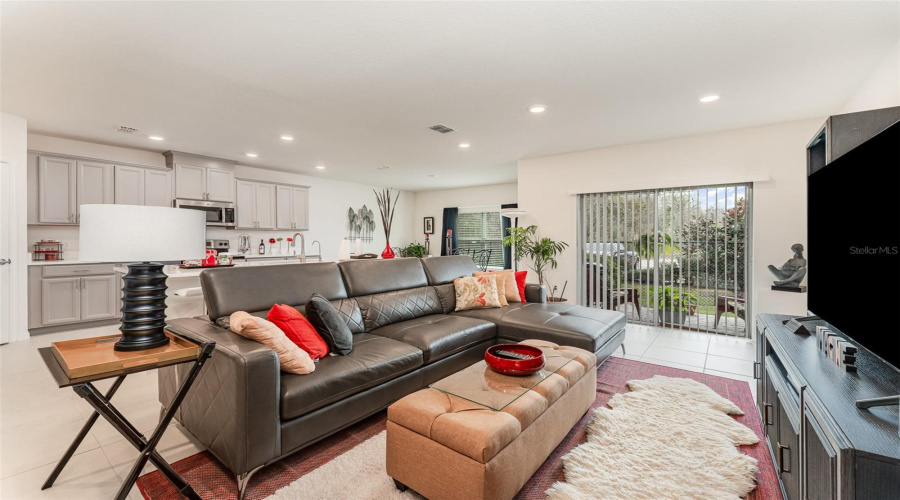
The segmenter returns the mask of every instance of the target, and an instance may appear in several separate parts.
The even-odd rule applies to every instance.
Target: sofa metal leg
[[[393,479],[395,486],[399,491],[404,492],[408,490],[408,488],[409,487],[395,479]]]
[[[245,495],[248,484],[253,475],[265,466],[260,466],[248,472],[242,474],[238,474],[236,478],[238,489],[239,487],[239,500],[243,500]]]
[[[623,358],[626,354],[625,346],[624,341],[620,346],[623,352]]]

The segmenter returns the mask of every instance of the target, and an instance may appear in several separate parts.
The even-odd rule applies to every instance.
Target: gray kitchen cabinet
[[[234,186],[234,176],[232,171],[223,169],[178,163],[175,167],[176,175],[176,198],[183,199],[209,200],[231,202],[235,201]]]
[[[250,181],[238,180],[236,183],[236,227],[240,229],[256,229],[255,208],[255,183]]]
[[[41,284],[41,325],[46,326],[77,322],[81,320],[81,300],[79,289],[81,281],[80,277],[44,278]]]
[[[276,229],[299,229],[303,230],[308,229],[308,188],[304,187],[281,185],[276,186]]]
[[[103,276],[88,276],[80,278],[79,288],[80,296],[81,310],[80,321],[90,321],[114,318],[118,316],[117,305],[118,294],[115,275],[107,275]]]
[[[115,183],[115,198],[117,204],[137,205],[171,207],[173,202],[171,172],[163,170],[116,166]]]
[[[114,165],[88,161],[77,161],[76,195],[77,205],[76,222],[80,222],[80,206],[87,204],[110,204],[115,202],[114,172]]]
[[[257,225],[256,227],[262,229],[275,229],[275,185],[262,183],[255,184],[255,210]]]
[[[124,166],[115,166],[115,200],[116,204],[132,205],[144,205],[144,175],[145,169],[141,168]]]
[[[214,168],[207,168],[206,177],[206,187],[207,199],[211,200],[229,202],[234,202],[234,175],[232,171]]]
[[[66,264],[62,265],[37,265],[28,267],[28,328],[32,330],[61,325],[87,323],[119,318],[121,305],[121,277],[113,271],[115,264]]]
[[[239,180],[235,183],[237,200],[236,207],[236,227],[244,229],[276,229],[276,186],[273,184],[243,180]]]
[[[172,174],[168,171],[147,169],[144,173],[144,205],[149,206],[172,207],[173,203]]]
[[[294,226],[293,229],[307,230],[309,227],[309,188],[303,187],[292,187],[292,210]]]
[[[206,168],[197,166],[182,164],[175,165],[176,177],[176,198],[183,199],[206,199]]]
[[[48,224],[74,224],[76,220],[76,178],[77,160],[59,157],[41,156],[38,159],[38,222]]]
[[[172,171],[136,165],[118,165],[113,162],[74,157],[52,156],[31,152],[28,156],[27,174],[28,224],[67,225],[80,223],[80,206],[87,204],[123,204],[171,207],[173,198],[173,176]]]
[[[293,211],[292,188],[289,186],[278,185],[276,188],[276,229],[293,229]]]

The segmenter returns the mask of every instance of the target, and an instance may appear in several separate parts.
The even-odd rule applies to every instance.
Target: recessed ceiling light
[[[291,136],[287,135],[284,135],[280,136],[280,138],[285,141],[292,141],[295,139]]]
[[[470,144],[468,143],[460,143],[459,146],[461,148],[469,148],[470,146]]]
[[[389,166],[382,165],[380,166],[374,167],[379,170],[385,170],[390,168]]]
[[[322,165],[318,165],[314,168],[321,170],[324,170],[326,167]]]
[[[258,157],[258,154],[256,153],[246,153],[246,156],[249,157],[254,158]]]
[[[149,136],[149,139],[157,141],[161,141],[165,139],[164,138],[160,136]]]
[[[716,101],[721,97],[718,95],[712,94],[714,95],[708,95],[704,96],[699,99],[701,103],[708,103]]]
[[[547,107],[545,105],[537,104],[529,107],[529,111],[532,113],[541,113],[545,111],[546,111]]]

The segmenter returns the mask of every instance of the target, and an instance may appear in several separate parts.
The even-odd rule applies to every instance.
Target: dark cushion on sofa
[[[423,359],[425,364],[438,360],[495,337],[496,333],[496,326],[492,323],[478,319],[440,314],[434,314],[392,324],[373,330],[371,334],[385,337],[405,343],[416,347],[423,352]]]
[[[624,329],[626,322],[624,314],[620,312],[572,305],[527,303],[493,310],[499,312],[483,311],[462,311],[453,315],[464,315],[495,322],[498,329],[498,338],[517,341],[529,339],[547,340],[562,345],[577,347],[595,352],[609,340]]]
[[[256,266],[210,269],[201,272],[200,281],[210,318],[214,321],[238,311],[267,311],[275,304],[288,304],[294,306],[302,306],[315,291],[332,300],[346,298],[347,294],[340,270],[335,263],[305,263],[298,264],[271,266]]]
[[[466,255],[459,256],[447,256],[436,258],[424,258],[420,259],[421,263],[430,285],[440,285],[454,282],[453,279],[465,276],[472,276],[473,272],[479,271],[472,258]]]
[[[368,260],[353,260],[340,262],[338,266],[343,276],[349,296],[356,297],[398,290],[427,286],[427,279],[422,266],[418,259],[410,258],[400,258],[385,260],[374,259]]]
[[[440,299],[434,287],[423,286],[414,288],[364,296],[357,298],[364,320],[365,328],[367,332],[398,322],[417,318],[432,314],[441,314],[443,310]]]
[[[346,316],[342,315],[326,298],[315,292],[305,306],[306,316],[316,331],[328,345],[332,352],[342,355],[347,355],[353,350],[353,334],[347,325]]]
[[[319,360],[313,373],[302,375],[281,373],[281,418],[286,419],[294,418],[412,371],[423,364],[423,356],[422,351],[410,345],[384,337],[362,333],[354,336],[353,350],[347,356],[327,356]]]

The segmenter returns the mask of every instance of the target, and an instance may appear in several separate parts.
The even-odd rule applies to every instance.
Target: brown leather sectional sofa
[[[600,364],[622,344],[625,332],[625,317],[622,313],[563,304],[547,304],[545,288],[529,284],[526,290],[527,303],[510,303],[509,307],[456,312],[452,280],[477,270],[467,255],[421,259],[368,260],[205,270],[200,277],[210,318],[170,320],[169,329],[218,343],[214,352],[175,417],[229,469],[235,473],[242,493],[254,471],[380,411],[398,399],[479,360],[490,345],[538,338],[595,352]],[[273,350],[238,336],[224,327],[230,314],[241,309],[264,318],[274,303],[302,307],[314,291],[322,294],[336,306],[354,334],[353,352],[346,356],[329,356],[320,360],[314,373],[306,375],[282,373]],[[181,365],[159,370],[159,399],[164,407],[169,404],[186,369]]]

